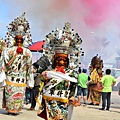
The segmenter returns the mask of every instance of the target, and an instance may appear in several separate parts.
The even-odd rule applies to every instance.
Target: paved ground
[[[100,111],[99,108],[101,108],[101,104],[100,106],[92,106],[88,105],[84,107],[84,106],[75,107],[74,110],[72,118],[72,120],[120,120],[120,96],[118,96],[117,91],[113,91],[112,94],[111,108],[110,111]],[[27,111],[26,109],[30,107],[30,105],[24,105],[24,109],[20,112],[20,114],[16,116],[8,115],[7,114],[6,110],[5,112],[0,106],[0,120],[44,120],[40,118],[37,115],[37,106],[35,111]],[[2,94],[0,91],[0,99],[2,98]],[[1,107],[1,102],[0,105]]]

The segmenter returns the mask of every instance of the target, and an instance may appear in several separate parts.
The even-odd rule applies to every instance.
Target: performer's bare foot
[[[78,101],[73,105],[76,107],[81,105],[82,104]]]

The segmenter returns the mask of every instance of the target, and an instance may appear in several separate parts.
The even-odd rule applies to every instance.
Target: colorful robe
[[[87,97],[88,101],[89,101],[94,104],[99,105],[101,101],[101,94],[102,90],[99,89],[98,84],[100,84],[100,80],[101,78],[98,74],[96,70],[97,69],[94,69],[90,76],[91,81],[90,79],[89,83],[90,83],[88,86],[88,93]]]
[[[26,82],[29,86],[33,87],[34,83],[32,68],[32,55],[30,50],[26,48],[23,47],[23,53],[19,54],[13,59],[13,56],[16,54],[17,46],[13,46],[15,47],[8,48],[4,50],[3,55],[3,62],[5,66],[3,66],[5,70],[6,76],[6,81],[5,79],[6,86],[4,90],[3,97],[3,106],[1,107],[6,108],[6,110],[10,113],[18,113],[23,107],[24,98],[25,94]]]
[[[75,95],[76,85],[77,81],[76,79],[69,76],[60,72],[47,71],[47,77],[50,78],[51,78],[49,82],[48,83],[44,85],[42,95],[42,101],[39,108],[38,112],[38,116],[44,118],[46,120],[61,120],[59,119],[67,120],[71,120],[72,113],[73,107],[73,105],[69,102],[69,98],[70,98]]]

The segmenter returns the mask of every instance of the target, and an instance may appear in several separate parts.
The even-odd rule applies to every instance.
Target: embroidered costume
[[[96,56],[93,57],[91,61],[91,63],[89,67],[90,71],[90,80],[88,86],[88,97],[87,95],[88,101],[92,102],[89,104],[92,105],[99,105],[101,100],[101,96],[102,88],[101,83],[100,81],[103,75],[103,70],[102,72],[103,64],[103,59],[102,61],[100,56],[99,58],[97,54]]]
[[[58,28],[47,35],[45,40],[45,44],[43,48],[43,56],[45,56],[49,59],[50,63],[47,70],[42,73],[45,79],[45,81],[41,81],[41,86],[40,88],[41,94],[39,97],[41,101],[40,100],[39,104],[40,106],[38,112],[38,116],[43,118],[46,120],[71,120],[73,108],[74,103],[72,98],[74,98],[76,88],[77,78],[76,80],[75,76],[70,76],[74,71],[74,69],[79,67],[80,61],[80,55],[81,50],[80,45],[82,41],[78,33],[75,33],[74,29],[71,29],[70,23],[67,22],[64,27],[63,30],[59,30]],[[41,100],[41,96],[42,96],[42,100]]]
[[[22,110],[25,93],[26,84],[26,82],[29,87],[33,87],[34,83],[33,74],[32,69],[33,71],[32,64],[32,56],[31,51],[26,47],[30,44],[31,44],[29,23],[28,22],[25,18],[25,13],[21,15],[23,16],[18,17],[11,22],[8,27],[8,30],[6,38],[7,47],[3,52],[3,60],[6,76],[5,84],[6,83],[4,90],[3,103],[3,108],[5,108],[8,112],[9,113],[15,113],[15,114]]]

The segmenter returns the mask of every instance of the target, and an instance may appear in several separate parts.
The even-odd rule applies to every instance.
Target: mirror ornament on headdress
[[[22,37],[24,42],[23,41],[23,46],[26,47],[27,47],[32,44],[32,41],[30,31],[30,26],[28,22],[25,17],[25,13],[23,13],[23,14],[12,21],[7,27],[8,31],[6,37],[7,46],[9,47],[14,46],[15,41],[14,37],[15,39],[15,36],[19,35],[24,36]]]
[[[47,35],[46,35],[45,39],[45,43],[43,49],[43,55],[47,56],[51,63],[52,65],[52,60],[54,55],[61,53],[62,54],[67,54],[69,58],[69,68],[72,69],[78,68],[78,67],[80,64],[80,56],[85,54],[83,53],[85,52],[80,51],[82,50],[80,47],[81,42],[82,44],[82,40],[81,38],[78,34],[78,33],[75,32],[74,29],[71,29],[71,25],[68,21],[66,24],[65,22],[65,25],[62,30],[58,29],[58,28]]]

